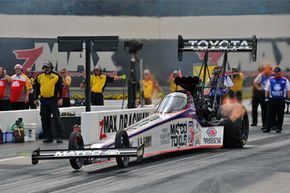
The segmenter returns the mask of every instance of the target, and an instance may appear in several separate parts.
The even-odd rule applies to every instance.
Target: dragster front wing
[[[39,160],[61,159],[67,159],[88,158],[106,158],[127,157],[137,157],[137,159],[142,159],[144,152],[144,145],[140,145],[139,147],[119,148],[92,148],[94,149],[87,148],[74,150],[66,149],[58,149],[44,150],[40,150],[40,148],[36,149],[32,154],[32,164],[34,165],[38,164]]]

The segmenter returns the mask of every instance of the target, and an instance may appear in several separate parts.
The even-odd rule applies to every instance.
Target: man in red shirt
[[[70,76],[68,74],[65,68],[64,68],[60,70],[60,74],[62,78],[63,86],[63,103],[62,107],[70,107],[70,91],[71,81],[72,81]]]
[[[22,73],[22,67],[20,64],[16,64],[14,68],[15,72],[15,74],[11,77],[12,79],[12,81],[10,89],[10,97],[11,109],[13,110],[28,109],[29,95],[32,89],[32,86],[29,79],[26,75]]]
[[[10,110],[10,102],[9,97],[10,93],[9,87],[12,81],[11,77],[6,74],[6,70],[2,67],[0,67],[0,111],[5,111]]]

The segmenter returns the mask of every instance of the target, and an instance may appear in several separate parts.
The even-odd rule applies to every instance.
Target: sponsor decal
[[[194,137],[194,132],[195,134],[194,130],[193,121],[189,121],[188,123],[189,133],[189,138],[188,142],[189,140],[189,145],[193,146],[191,145],[193,145]]]
[[[17,81],[13,81],[11,87],[20,87],[20,83]]]
[[[99,122],[100,130],[100,140],[108,137],[107,136],[106,134],[113,133],[117,132],[117,130],[126,128],[135,123],[143,119],[148,116],[149,116],[149,112],[145,112],[141,113],[124,114],[116,115],[112,115],[104,116],[104,118]]]
[[[214,128],[208,128],[206,132],[206,133],[208,137],[204,138],[203,139],[205,144],[218,144],[222,143],[221,141],[221,137],[216,137],[217,133],[217,130]]]
[[[170,124],[171,143],[171,146],[174,147],[184,146],[187,145],[187,133],[188,129],[187,122],[181,123],[177,122],[177,124]]]
[[[94,156],[115,155],[120,155],[120,152],[117,150],[78,150],[80,151],[77,150],[73,151],[59,151],[55,152],[54,157],[58,157],[75,156]]]
[[[216,129],[212,128],[208,128],[206,132],[209,137],[215,137],[217,133]]]
[[[169,144],[170,142],[170,133],[168,128],[163,128],[162,130],[161,128],[160,141],[160,145],[162,145]]]
[[[151,147],[152,145],[152,136],[144,136],[142,137],[138,137],[137,139],[137,143],[139,147],[141,144],[144,144],[144,147]]]
[[[197,49],[202,51],[202,50],[206,51],[206,50],[210,51],[214,51],[218,50],[223,51],[221,50],[230,51],[245,50],[249,50],[251,49],[249,46],[248,42],[245,40],[190,40],[187,42],[191,45],[190,48],[194,50],[196,50]]]

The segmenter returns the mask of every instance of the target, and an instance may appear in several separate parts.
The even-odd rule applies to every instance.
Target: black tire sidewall
[[[80,132],[76,131],[74,131],[70,134],[69,139],[68,149],[73,150],[79,149],[83,149],[84,148],[84,144],[83,139]],[[77,159],[71,159],[69,160],[72,167],[77,170],[81,168],[83,164],[83,159],[79,158]],[[78,146],[78,148],[76,147],[75,140],[77,140]]]
[[[128,135],[126,131],[122,129],[121,129],[117,131],[115,139],[115,148],[131,147],[130,146],[130,144]],[[129,161],[129,157],[117,157],[116,160],[119,167],[123,168],[128,166]],[[123,143],[122,141],[123,138]]]

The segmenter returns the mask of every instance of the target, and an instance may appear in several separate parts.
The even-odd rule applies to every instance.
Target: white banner
[[[91,144],[96,143],[103,139],[105,139],[116,134],[117,130],[125,128],[132,124],[137,122],[146,117],[152,114],[156,109],[154,106],[149,108],[128,109],[120,110],[101,111],[95,112],[83,112],[81,115],[81,129],[83,138],[85,144]]]

